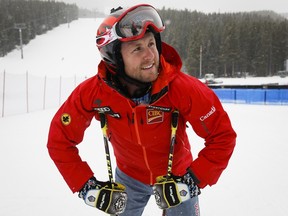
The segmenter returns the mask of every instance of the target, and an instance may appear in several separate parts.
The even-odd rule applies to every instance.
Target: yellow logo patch
[[[66,126],[70,124],[71,122],[71,116],[69,114],[65,113],[63,115],[62,113],[61,120],[62,124]]]
[[[147,123],[150,124],[163,122],[164,116],[164,115],[163,111],[151,109],[147,109]]]

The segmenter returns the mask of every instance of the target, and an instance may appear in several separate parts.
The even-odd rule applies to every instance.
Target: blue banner
[[[256,104],[273,104],[288,105],[288,89],[213,89],[213,90],[217,95],[221,101],[221,102],[226,103],[235,103]]]

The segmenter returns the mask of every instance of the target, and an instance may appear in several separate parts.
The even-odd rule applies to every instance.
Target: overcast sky
[[[261,10],[272,10],[279,13],[284,13],[288,12],[288,0],[147,0],[145,1],[133,0],[74,0],[56,0],[61,1],[68,3],[76,3],[79,7],[84,8],[93,9],[97,9],[106,13],[113,7],[124,6],[130,6],[141,3],[147,3],[152,5],[157,8],[161,9],[164,5],[167,8],[184,9],[195,10],[200,11],[205,13],[214,12],[237,12]]]

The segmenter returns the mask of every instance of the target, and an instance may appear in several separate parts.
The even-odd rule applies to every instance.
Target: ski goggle
[[[160,16],[156,10],[152,6],[148,5],[140,5],[132,7],[119,16],[113,26],[108,30],[102,34],[96,37],[96,42],[98,47],[102,47],[118,39],[123,42],[137,40],[143,37],[146,32],[148,27],[152,27],[153,31],[158,33],[163,31],[166,28]]]

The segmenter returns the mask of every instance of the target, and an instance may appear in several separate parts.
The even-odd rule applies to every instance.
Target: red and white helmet
[[[166,28],[160,16],[154,7],[150,5],[146,4],[141,4],[125,9],[120,7],[116,9],[112,10],[110,15],[104,19],[97,31],[96,41],[96,45],[100,52],[102,59],[110,69],[119,67],[118,62],[119,56],[121,59],[120,48],[120,43],[128,41],[137,40],[143,37],[148,29],[154,33],[156,39],[157,47],[160,53],[161,48],[161,44],[160,33]]]

